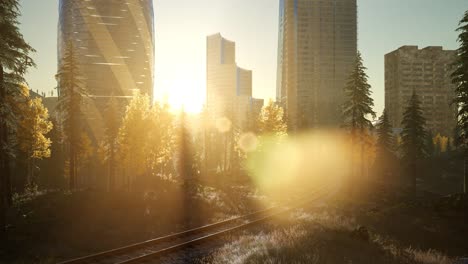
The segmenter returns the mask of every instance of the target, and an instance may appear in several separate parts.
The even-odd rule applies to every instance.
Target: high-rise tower
[[[81,74],[84,79],[84,84],[89,94],[89,98],[83,108],[88,129],[92,131],[92,136],[98,140],[103,130],[103,113],[111,96],[119,99],[123,107],[136,90],[149,95],[153,96],[154,42],[154,31],[153,0],[59,0],[58,48],[58,67],[60,67],[68,42],[72,42]]]
[[[289,127],[293,130],[322,127],[336,127],[340,124],[341,108],[344,98],[344,87],[347,79],[351,72],[357,53],[357,9],[356,0],[280,0],[279,29],[278,67],[277,78],[277,101],[283,105],[288,117]]]
[[[235,54],[235,43],[224,38],[219,33],[207,37],[207,106],[213,118],[228,117],[236,126],[243,127],[246,125],[249,111],[258,112],[259,105],[263,105],[263,100],[256,99],[252,98],[252,71],[238,67]]]
[[[451,80],[451,75],[454,70],[453,65],[456,59],[456,51],[452,50],[445,50],[441,47],[433,46],[420,49],[416,46],[404,46],[385,55],[385,107],[389,116],[391,124],[395,128],[402,128],[403,114],[414,91],[419,97],[424,116],[426,119],[426,128],[436,135],[438,133],[447,136],[452,136],[456,125],[456,106],[451,104],[455,96],[455,86]]]

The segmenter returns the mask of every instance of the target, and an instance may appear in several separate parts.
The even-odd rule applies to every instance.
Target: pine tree
[[[425,147],[426,153],[428,157],[431,157],[438,153],[438,149],[437,148],[438,146],[434,140],[434,135],[432,130],[428,130],[427,132],[426,130],[426,143]]]
[[[375,118],[376,114],[373,110],[374,103],[371,97],[371,87],[368,83],[368,77],[366,73],[366,69],[363,64],[361,55],[358,51],[354,68],[345,87],[345,92],[346,100],[343,106],[343,115],[344,127],[350,131],[352,143],[351,144],[353,148],[357,145],[360,145],[361,165],[361,173],[364,173],[364,166],[363,161],[365,145],[365,136],[368,130],[373,127],[372,123],[369,117]],[[352,171],[354,171],[354,158],[351,162],[352,166]]]
[[[394,149],[394,144],[395,140],[393,136],[392,127],[389,120],[388,111],[384,110],[382,115],[379,119],[379,121],[377,125],[377,130],[376,130],[378,138],[377,142],[378,154],[384,157],[388,157],[393,153]]]
[[[455,85],[456,83],[455,98],[454,103],[456,103],[458,108],[457,123],[458,138],[457,142],[465,150],[464,159],[464,164],[465,168],[464,175],[464,192],[468,194],[468,11],[466,11],[459,25],[460,25],[457,31],[460,32],[458,39],[460,46],[457,50],[457,58],[455,64],[455,70],[452,75],[452,80]]]
[[[376,127],[377,141],[376,148],[377,146],[377,165],[379,169],[379,174],[387,174],[391,172],[395,163],[396,158],[395,151],[395,145],[396,141],[393,135],[392,128],[388,114],[387,110],[384,110],[378,122]]]
[[[108,190],[110,191],[114,190],[115,186],[116,159],[118,144],[118,136],[121,119],[116,99],[113,95],[108,102],[106,111],[105,116],[105,135],[103,145],[103,149],[104,161],[108,166]]]
[[[89,184],[89,175],[83,175],[82,172],[86,170],[89,174],[92,160],[95,150],[92,142],[87,132],[81,132],[79,142],[76,149],[76,154],[77,160],[76,158],[77,175],[76,173],[77,179],[75,180],[81,184],[85,183],[85,179]]]
[[[197,175],[196,169],[194,165],[194,159],[193,144],[192,135],[190,131],[185,111],[183,110],[180,116],[180,119],[177,151],[178,153],[178,172],[180,177],[183,182],[188,183],[193,181]]]
[[[148,140],[149,129],[148,129],[150,122],[148,122],[150,114],[151,106],[149,96],[140,94],[137,90],[134,95],[128,106],[119,131],[118,141],[119,147],[118,151],[119,163],[124,169],[128,189],[131,188],[137,177],[142,175],[148,172],[147,155],[147,151],[146,144]],[[127,173],[131,171],[131,175]]]
[[[402,139],[402,145],[403,159],[410,170],[412,181],[413,192],[416,194],[417,182],[417,164],[419,160],[427,156],[427,146],[426,142],[427,134],[425,127],[426,122],[423,116],[423,112],[421,108],[421,103],[416,93],[414,91],[404,112],[402,123],[403,130],[401,135]]]
[[[79,131],[82,129],[81,118],[82,120],[82,112],[81,108],[83,100],[87,93],[81,77],[73,45],[70,40],[67,45],[63,61],[61,61],[59,71],[57,75],[59,95],[58,109],[60,112],[64,129],[65,139],[68,146],[69,172],[69,186],[70,190],[75,189],[76,185],[77,166],[79,162],[77,152],[80,143],[81,135]]]
[[[162,105],[158,104],[154,104],[148,116],[148,138],[146,142],[147,162],[148,170],[154,173],[164,176],[168,174],[166,170],[171,160],[173,153],[175,141],[174,128],[174,119],[169,107],[167,104]]]
[[[24,82],[24,75],[28,68],[35,65],[29,54],[35,51],[24,39],[18,28],[18,19],[20,15],[18,0],[2,0],[0,3],[0,173],[0,237],[4,238],[6,224],[5,220],[6,212],[11,201],[11,175],[10,160],[12,151],[9,139],[9,131],[15,124],[15,118],[12,114],[11,106],[7,103],[7,96],[13,95],[17,92],[18,84]]]
[[[210,162],[211,158],[210,154],[212,154],[212,147],[211,130],[213,121],[208,110],[206,106],[204,106],[200,116],[201,116],[201,121],[203,137],[203,165],[202,172],[203,176],[207,177],[209,173],[210,167]]]

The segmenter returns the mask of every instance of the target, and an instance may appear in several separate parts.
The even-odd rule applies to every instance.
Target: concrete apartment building
[[[296,130],[314,128],[339,127],[341,120],[341,111],[344,98],[344,88],[355,61],[357,52],[357,9],[356,0],[280,0],[277,87],[277,101],[284,107],[287,114],[290,130]]]
[[[72,43],[83,82],[89,94],[82,108],[85,116],[86,129],[96,144],[102,139],[104,128],[103,121],[105,110],[111,97],[117,98],[123,114],[125,107],[136,90],[153,97],[154,75],[154,25],[153,0],[59,0],[58,46],[58,68],[60,68],[68,43]],[[60,86],[58,90],[60,97]]]
[[[207,87],[206,91],[207,103],[207,108],[214,119],[225,117],[231,118],[233,123],[239,127],[245,127],[250,112],[258,110],[260,103],[263,107],[263,100],[252,98],[252,71],[238,67],[236,63],[235,48],[235,43],[224,38],[219,33],[207,37]]]
[[[456,123],[456,108],[450,104],[454,96],[454,92],[455,86],[452,84],[450,76],[453,70],[451,65],[454,61],[457,52],[450,50],[445,50],[441,47],[428,47],[421,49],[416,46],[404,46],[396,50],[385,55],[385,107],[388,112],[393,128],[401,128],[401,124],[403,117],[403,113],[414,90],[421,100],[424,114],[427,121],[427,128],[435,134],[440,133],[446,136],[452,136]]]

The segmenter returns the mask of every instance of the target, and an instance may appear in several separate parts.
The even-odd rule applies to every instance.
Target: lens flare
[[[230,131],[232,127],[232,123],[231,120],[226,117],[221,117],[223,118],[218,118],[216,121],[216,127],[220,133],[226,133]]]
[[[269,193],[273,192],[275,196],[282,195],[290,195],[287,190],[295,190],[316,189],[331,183],[339,189],[349,168],[351,153],[346,135],[341,134],[337,132],[323,131],[325,132],[315,132],[283,140],[272,137],[259,139],[257,150],[248,155],[247,167],[253,180],[260,189]]]
[[[250,132],[249,133],[245,133],[240,136],[239,141],[239,148],[243,151],[248,153],[256,150],[258,145],[258,139],[256,135],[254,133]]]

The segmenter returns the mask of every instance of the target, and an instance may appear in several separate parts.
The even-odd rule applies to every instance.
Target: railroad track
[[[239,217],[196,228],[147,241],[91,255],[59,263],[60,264],[87,264],[91,263],[108,264],[117,264],[144,263],[190,247],[195,246],[210,240],[263,223],[276,217],[287,213],[294,209],[302,207],[306,204],[323,198],[328,190],[322,190],[315,192],[310,198],[301,201],[290,207],[284,207],[276,206]]]

